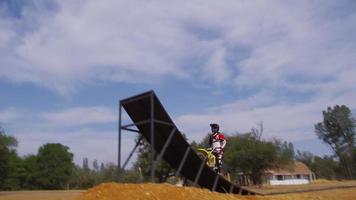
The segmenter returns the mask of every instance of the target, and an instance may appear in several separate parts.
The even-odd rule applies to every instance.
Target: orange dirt
[[[127,184],[105,183],[107,184],[102,184],[87,191],[78,196],[75,200],[356,200],[356,188],[348,189],[339,189],[323,191],[280,195],[264,196],[244,196],[211,192],[209,190],[190,187],[179,187],[167,184],[153,184],[149,183],[145,184]]]
[[[240,196],[229,194],[223,194],[219,193],[211,192],[205,189],[201,189],[192,187],[178,187],[173,185],[167,184],[153,184],[149,183],[145,184],[126,184],[106,183],[90,189],[86,192],[82,193],[76,200],[142,200],[240,200],[244,200],[255,199],[254,197]]]

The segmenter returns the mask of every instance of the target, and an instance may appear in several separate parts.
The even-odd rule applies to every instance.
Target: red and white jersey
[[[213,149],[220,148],[225,148],[226,142],[226,140],[224,134],[223,134],[219,132],[217,133],[213,133],[215,134],[210,135],[210,147],[211,145]]]

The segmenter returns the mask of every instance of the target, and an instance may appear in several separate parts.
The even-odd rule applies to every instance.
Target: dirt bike
[[[217,172],[218,168],[217,167],[217,162],[216,164],[217,159],[215,155],[214,156],[214,152],[213,148],[198,148],[197,151],[198,156],[203,160],[207,159],[206,160],[206,164],[215,171]]]
[[[214,153],[214,149],[212,148],[198,148],[197,151],[197,153],[201,160],[205,160],[206,158],[206,164],[217,173],[218,173],[224,177],[226,179],[230,181],[230,175],[228,172],[224,171],[225,172],[220,172],[218,171],[217,160],[216,156]]]

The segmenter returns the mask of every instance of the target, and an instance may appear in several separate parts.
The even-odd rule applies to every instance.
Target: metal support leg
[[[176,130],[176,127],[174,127],[165,143],[159,155],[156,159],[154,165],[155,163],[155,167],[158,163],[162,158],[164,154],[172,139]]]
[[[121,139],[122,117],[122,107],[121,100],[119,104],[119,108],[118,125],[118,178],[119,180],[117,181],[120,181],[121,173]]]
[[[177,171],[176,172],[175,176],[179,176],[182,169],[188,156],[191,149],[191,148],[189,145],[188,148],[187,148],[183,157],[181,161]]]
[[[138,146],[139,146],[142,139],[143,139],[143,135],[141,135],[135,146],[130,153],[128,157],[124,163],[122,167],[123,171],[131,158],[133,154],[136,150]]]
[[[204,159],[204,161],[203,159],[199,169],[197,176],[195,178],[194,183],[196,186],[199,180],[203,169],[206,163],[207,158]]]
[[[217,190],[216,189],[217,184],[220,176],[218,174],[215,178],[212,190],[213,191]]]
[[[155,182],[155,172],[154,155],[154,137],[154,96],[152,93],[150,97],[151,111],[150,121],[151,127],[150,139],[151,141],[151,182]]]
[[[234,185],[232,183],[230,186],[229,193],[233,193],[234,187]]]
[[[122,128],[122,130],[124,130],[132,132],[140,133],[140,131],[138,130],[127,128]]]

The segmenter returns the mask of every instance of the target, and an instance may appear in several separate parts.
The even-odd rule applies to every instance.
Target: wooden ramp
[[[176,175],[180,175],[190,180],[200,186],[217,192],[226,193],[232,193],[244,195],[251,194],[255,194],[255,192],[249,190],[235,185],[228,181],[208,167],[203,160],[200,159],[194,150],[185,139],[170,117],[153,91],[149,91],[138,95],[121,100],[120,103],[145,139],[150,142],[158,155],[158,157],[163,159],[168,163],[176,170]],[[154,140],[150,140],[153,136]]]

